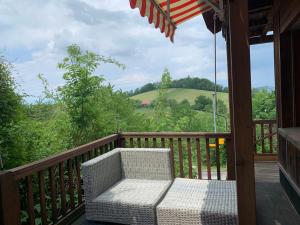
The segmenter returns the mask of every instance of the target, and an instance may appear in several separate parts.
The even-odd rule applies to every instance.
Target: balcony
[[[58,224],[89,224],[84,218],[84,195],[82,187],[81,163],[110,151],[117,147],[142,148],[171,148],[171,155],[172,167],[176,177],[195,179],[235,180],[235,161],[231,137],[231,133],[173,132],[142,132],[138,133],[122,133],[109,136],[45,159],[4,172],[0,174],[1,188],[1,215],[8,224],[18,225],[23,224]],[[267,162],[276,159],[277,155],[276,121],[255,121],[253,124],[255,132],[253,144],[256,148],[254,154],[257,163],[255,165],[256,177],[257,214],[258,224],[271,224],[275,221],[285,225],[299,224],[300,220],[297,214],[290,204],[279,183],[279,172],[276,162]],[[280,216],[283,209],[287,212],[284,217]]]

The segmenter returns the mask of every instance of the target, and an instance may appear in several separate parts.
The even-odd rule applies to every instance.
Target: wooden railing
[[[277,124],[276,120],[254,120],[253,123],[254,140],[253,140],[255,152],[255,159],[264,161],[267,160],[276,160],[277,158],[277,152],[278,148],[277,139]]]
[[[0,224],[5,225],[13,225],[28,224],[30,225],[41,224],[45,225],[50,224],[67,224],[79,215],[83,214],[84,206],[81,173],[80,167],[82,162],[86,161],[101,154],[111,150],[118,146],[119,135],[112,135],[101,139],[48,158],[4,172],[0,176],[0,197],[1,202],[0,213]]]
[[[167,133],[151,132],[153,133],[123,133],[121,139],[124,146],[129,147],[146,147],[163,148],[167,147],[171,149],[171,155],[175,177],[183,177],[203,179],[234,179],[234,161],[233,150],[230,138],[230,133],[203,133],[197,132],[175,133],[171,132]]]
[[[282,170],[284,170],[293,181],[293,182],[299,186],[299,192],[300,190],[300,146],[299,142],[300,136],[300,128],[280,128],[279,131],[280,137],[279,135],[280,140],[279,141],[280,145],[279,152],[279,164]]]
[[[300,213],[300,154],[300,127],[296,127],[292,128],[279,128],[279,144],[278,163],[280,170],[280,181],[291,201],[294,205],[296,210]]]
[[[23,224],[36,225],[40,224],[44,225],[53,224],[58,225],[65,224],[69,224],[84,212],[84,195],[82,187],[81,163],[113,149],[117,147],[167,147],[171,149],[171,154],[174,172],[176,176],[202,179],[235,179],[234,155],[229,133],[125,133],[112,135],[48,158],[4,172],[0,173],[0,225],[19,225]],[[225,139],[224,143],[219,140]]]

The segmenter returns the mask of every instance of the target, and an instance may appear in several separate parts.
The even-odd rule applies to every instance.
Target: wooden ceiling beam
[[[274,35],[263,35],[265,36],[253,37],[249,38],[249,41],[250,45],[261,44],[273,42],[274,37],[272,36]]]
[[[281,4],[280,15],[280,32],[282,33],[288,29],[300,16],[300,7],[299,0],[291,0],[286,2],[288,2],[289,3]]]
[[[253,14],[260,13],[261,12],[270,10],[272,7],[272,5],[267,5],[269,6],[266,6],[250,10],[249,9],[249,14]]]

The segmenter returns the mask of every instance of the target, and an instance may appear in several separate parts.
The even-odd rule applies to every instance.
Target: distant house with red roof
[[[147,99],[143,99],[145,100],[142,100],[141,105],[143,107],[149,106],[151,103],[151,101]]]

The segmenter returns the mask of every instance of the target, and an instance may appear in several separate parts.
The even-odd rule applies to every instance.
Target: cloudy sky
[[[175,38],[174,45],[152,26],[148,24],[147,19],[140,16],[137,9],[131,10],[128,0],[49,0],[45,1],[37,0],[0,0],[0,54],[15,64],[14,75],[22,91],[33,96],[28,100],[30,101],[41,94],[42,86],[36,75],[42,73],[48,80],[52,89],[63,84],[62,75],[63,71],[57,70],[57,65],[66,55],[66,47],[71,44],[79,44],[83,50],[90,50],[102,55],[111,56],[127,66],[126,70],[121,70],[109,65],[102,65],[96,73],[105,75],[106,81],[114,85],[116,89],[130,90],[149,82],[158,81],[165,66],[170,70],[173,79],[189,76],[213,79],[213,36],[206,28],[201,15],[179,26]],[[273,77],[272,44],[255,46],[251,49],[252,65],[252,86],[274,86]],[[225,43],[222,37],[218,35],[217,51],[218,55],[218,83],[227,85],[227,76]]]

